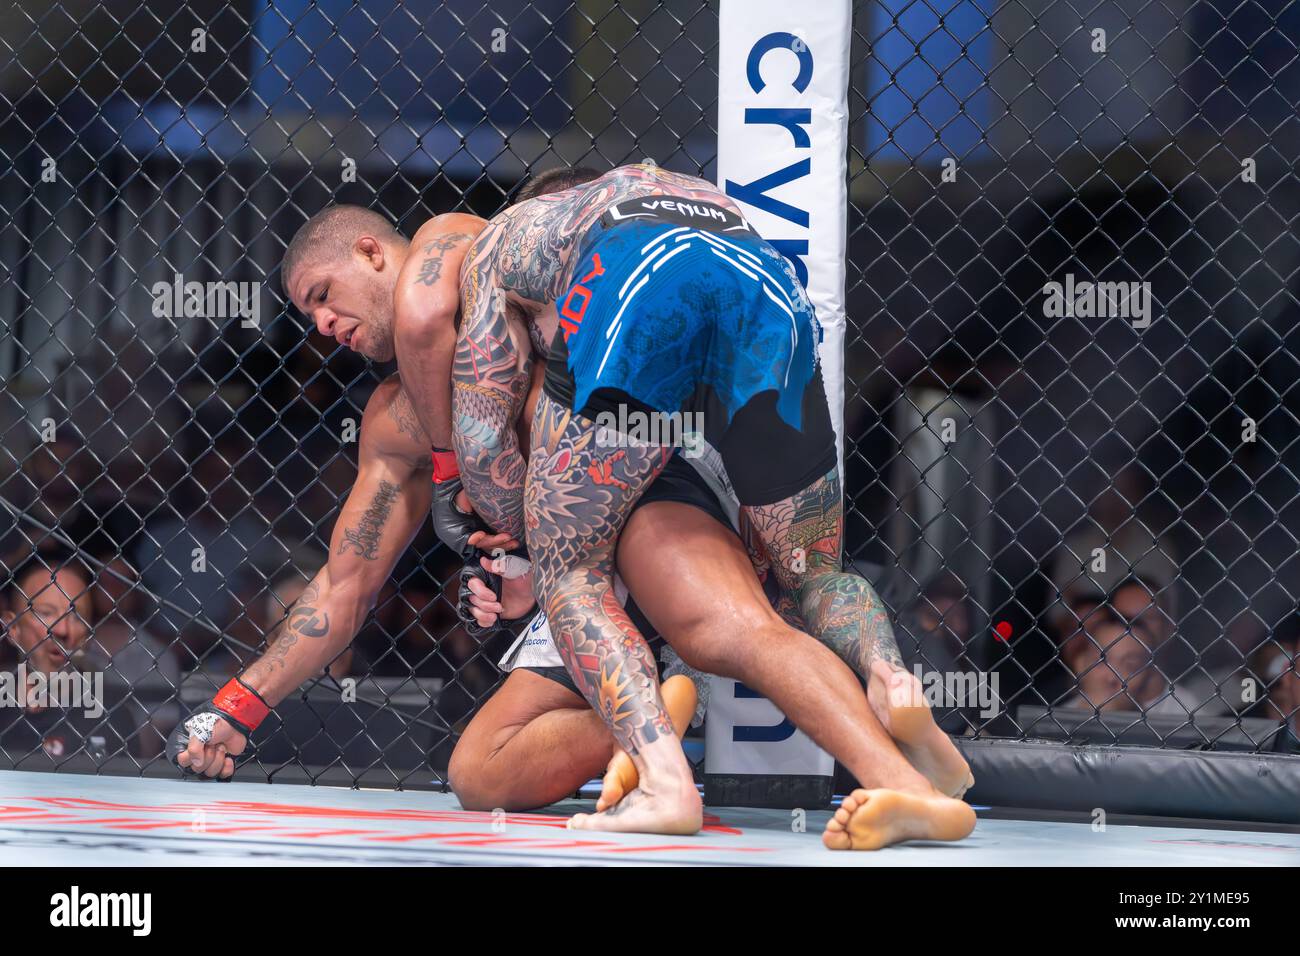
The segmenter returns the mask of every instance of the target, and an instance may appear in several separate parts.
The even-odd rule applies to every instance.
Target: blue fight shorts
[[[568,290],[557,301],[559,324],[551,346],[544,390],[551,399],[594,422],[625,421],[628,411],[683,422],[717,450],[742,506],[778,502],[812,485],[836,466],[836,443],[816,356],[820,331],[811,306],[788,261],[734,213],[711,204],[663,195],[627,200],[610,208],[582,239]]]

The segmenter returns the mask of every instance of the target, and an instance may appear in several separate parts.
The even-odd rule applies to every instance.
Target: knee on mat
[[[474,749],[467,749],[458,745],[451,756],[448,767],[448,782],[464,809],[488,811],[504,807],[506,793],[500,781],[494,780],[489,756]]]

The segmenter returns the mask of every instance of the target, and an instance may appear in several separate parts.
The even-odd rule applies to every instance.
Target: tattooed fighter
[[[833,432],[816,360],[817,327],[812,310],[788,263],[749,228],[735,204],[704,181],[645,166],[619,168],[583,186],[518,204],[496,217],[478,237],[460,275],[464,316],[453,375],[453,437],[470,500],[499,533],[526,537],[534,566],[534,587],[573,680],[637,766],[641,786],[609,810],[572,820],[580,828],[691,834],[701,826],[701,801],[661,700],[646,642],[613,595],[611,580],[617,538],[635,503],[668,462],[672,450],[616,436],[596,422],[661,421],[689,412],[722,460],[745,513],[785,592],[794,597],[810,632],[867,676],[874,707],[853,727],[836,714],[792,712],[786,700],[800,696],[774,673],[752,684],[849,768],[866,788],[853,792],[828,826],[823,840],[833,848],[871,848],[909,838],[960,839],[975,825],[971,808],[939,791],[919,768],[953,770],[952,742],[934,743],[925,727],[905,757],[890,735],[909,741],[908,712],[925,709],[888,707],[907,681],[880,601],[862,578],[840,571],[842,509]],[[530,458],[522,456],[511,426],[527,391],[533,348],[549,358],[543,395],[533,420]]]
[[[178,726],[168,747],[172,760],[190,773],[229,779],[250,733],[282,699],[325,668],[351,641],[374,605],[377,595],[430,509],[432,465],[427,435],[406,392],[449,414],[449,372],[445,356],[420,387],[402,388],[394,375],[375,389],[362,418],[357,479],[333,529],[328,559],[268,639],[266,652]],[[320,316],[318,331],[374,361],[391,361],[395,355],[394,327],[404,318],[408,337],[433,348],[445,331],[447,350],[454,344],[454,320],[459,304],[455,280],[471,239],[484,227],[479,217],[451,213],[428,220],[408,242],[384,217],[358,206],[335,206],[311,218],[288,245],[281,265],[282,283],[293,302],[307,315]],[[416,373],[423,372],[424,353],[411,348]],[[474,539],[486,547],[509,543],[504,537]]]
[[[359,433],[357,478],[335,523],[327,561],[269,638],[267,652],[179,725],[168,747],[172,760],[191,773],[229,779],[254,730],[274,706],[324,668],[353,639],[435,499],[430,444],[401,377],[392,374],[376,388],[366,406]],[[447,215],[429,221],[410,244],[381,216],[359,207],[333,206],[312,217],[287,248],[281,276],[290,298],[324,333],[371,358],[392,358],[403,324],[409,337],[436,339],[441,326],[453,333],[441,362],[441,381],[449,381],[459,268],[470,241],[486,223],[474,216]],[[627,528],[620,563],[635,597],[665,635],[689,657],[707,662],[720,644],[716,636],[739,629],[772,613],[741,545],[727,526],[727,513],[697,474],[680,461],[640,504]],[[573,687],[563,666],[532,646],[525,654],[512,647],[506,681],[474,718],[453,753],[449,777],[466,808],[531,809],[567,796],[606,767],[615,748],[607,729]],[[572,170],[540,177],[529,185],[534,192],[566,185]],[[684,576],[694,585],[669,592],[659,585],[668,576]],[[473,540],[486,545],[507,540],[466,532],[458,550]],[[686,550],[664,548],[665,536],[690,545]],[[526,585],[527,603],[510,616],[522,615],[533,603]],[[444,383],[443,408],[450,408],[450,387]],[[688,720],[694,690],[684,705]],[[493,600],[482,607],[507,609]],[[531,646],[540,628],[528,631]]]

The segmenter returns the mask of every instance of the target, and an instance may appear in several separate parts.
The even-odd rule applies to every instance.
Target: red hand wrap
[[[454,451],[443,450],[435,448],[432,451],[432,461],[434,470],[433,477],[434,483],[441,483],[459,476],[459,467]]]
[[[271,708],[255,691],[245,685],[236,677],[231,679],[214,697],[213,706],[223,713],[228,714],[251,730],[255,730],[270,712]]]

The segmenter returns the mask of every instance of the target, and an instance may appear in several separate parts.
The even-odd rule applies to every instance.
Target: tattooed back
[[[609,207],[624,200],[657,195],[672,195],[712,203],[740,213],[739,208],[710,182],[650,165],[621,166],[584,185],[518,203],[492,219],[481,233],[461,271],[461,288],[466,314],[471,313],[474,300],[484,296],[501,295],[503,308],[526,321],[532,345],[538,357],[544,357],[557,326],[556,301],[569,282],[573,254],[584,234]]]

